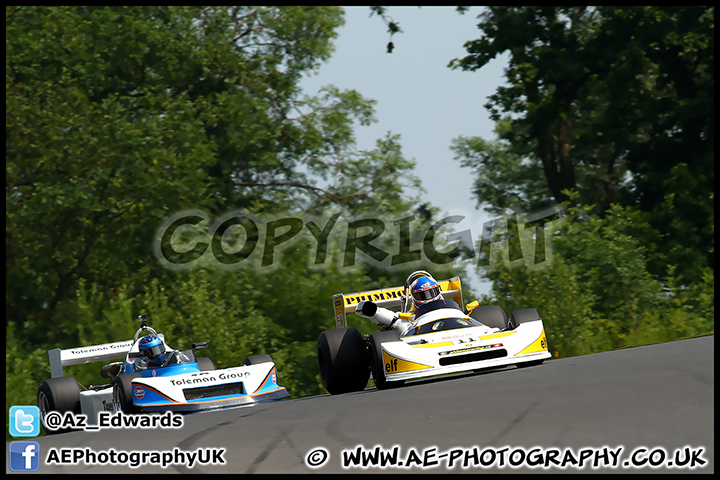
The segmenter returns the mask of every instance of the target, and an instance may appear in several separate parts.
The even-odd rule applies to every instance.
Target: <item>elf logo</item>
[[[385,363],[385,367],[386,373],[390,373],[398,371],[397,370],[398,362],[398,358],[394,358],[387,363]]]
[[[383,353],[384,366],[386,374],[390,374],[410,371],[422,369],[431,368],[430,366],[401,359],[402,358],[396,358],[384,352]]]

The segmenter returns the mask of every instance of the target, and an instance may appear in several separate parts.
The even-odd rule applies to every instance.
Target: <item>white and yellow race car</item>
[[[322,332],[318,340],[318,360],[323,385],[330,394],[341,394],[364,389],[371,375],[378,390],[402,385],[406,380],[513,365],[520,367],[538,365],[550,357],[542,319],[535,308],[515,310],[508,316],[502,308],[496,305],[479,306],[478,302],[472,302],[462,309],[461,281],[457,276],[439,283],[443,299],[434,301],[415,310],[410,293],[410,286],[417,278],[431,275],[424,271],[416,271],[409,276],[403,286],[348,294],[336,294],[333,298],[336,328]],[[347,326],[346,313],[354,312],[382,327],[381,331],[368,335],[361,334],[357,328]]]

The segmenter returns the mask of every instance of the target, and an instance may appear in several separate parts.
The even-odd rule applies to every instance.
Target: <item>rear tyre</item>
[[[261,363],[273,363],[273,360],[271,356],[267,354],[258,354],[256,355],[252,355],[245,358],[242,363],[243,366],[260,364]]]
[[[318,359],[321,378],[323,385],[328,392],[333,395],[363,390],[368,383],[370,372],[367,360],[366,342],[361,333],[355,328],[350,327],[323,331],[318,338]]]
[[[490,327],[493,327],[505,330],[509,328],[508,318],[504,310],[499,305],[487,305],[483,306],[479,306],[474,308],[469,315],[472,318]]]
[[[44,381],[39,385],[37,395],[37,401],[40,411],[43,427],[45,423],[45,417],[49,412],[54,411],[63,414],[69,412],[76,414],[81,414],[80,397],[81,387],[77,381],[72,377],[58,377],[48,379]],[[72,431],[72,429],[55,430],[45,429],[47,435],[63,433]]]
[[[214,364],[210,358],[206,357],[197,357],[196,361],[198,365],[198,369],[201,371],[212,371],[216,369],[215,365]]]
[[[512,329],[517,328],[521,324],[534,321],[541,320],[541,318],[537,310],[533,308],[529,308],[525,309],[517,310],[511,312],[508,320]]]
[[[371,369],[374,382],[377,388],[381,390],[398,387],[404,385],[404,380],[400,381],[387,381],[385,375],[385,365],[382,352],[382,343],[400,341],[400,336],[398,331],[391,330],[373,333],[369,338],[369,348],[371,360]]]

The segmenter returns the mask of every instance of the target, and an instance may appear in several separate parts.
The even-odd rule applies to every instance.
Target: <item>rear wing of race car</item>
[[[52,378],[63,377],[63,366],[83,364],[115,359],[124,358],[134,344],[133,340],[124,341],[83,347],[79,347],[63,350],[56,348],[48,351],[48,354]],[[163,335],[158,333],[159,337],[164,340]]]
[[[336,324],[336,328],[343,328],[347,327],[347,321],[346,314],[350,312],[354,312],[358,304],[363,301],[372,301],[380,307],[389,308],[402,306],[402,296],[404,292],[404,286],[387,288],[346,294],[341,293],[333,295],[333,304]],[[459,277],[452,277],[450,280],[438,281],[444,298],[447,300],[452,300],[462,307],[463,304],[462,299],[461,282]]]

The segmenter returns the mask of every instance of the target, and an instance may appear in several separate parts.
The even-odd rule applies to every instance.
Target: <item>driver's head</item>
[[[156,334],[149,334],[139,340],[139,349],[142,355],[148,359],[148,365],[160,365],[164,361],[166,356],[165,347],[161,339]]]
[[[443,299],[440,286],[433,278],[425,276],[421,276],[412,283],[410,287],[410,291],[416,308],[420,306],[438,299]]]

